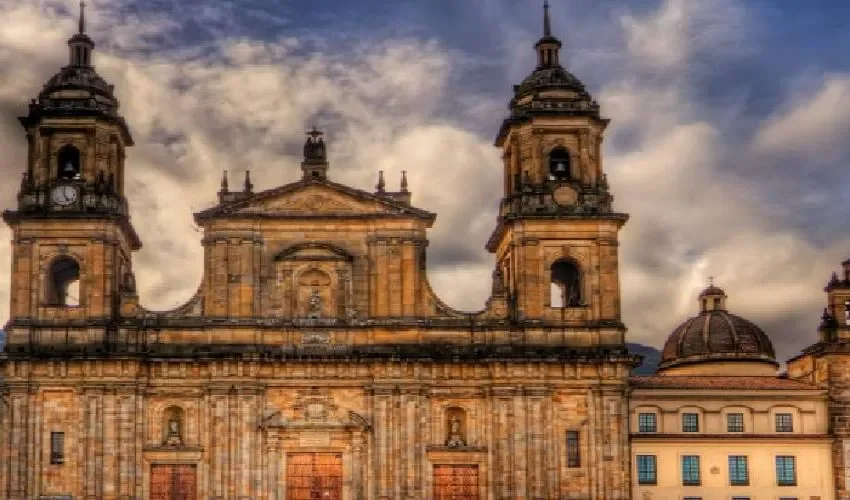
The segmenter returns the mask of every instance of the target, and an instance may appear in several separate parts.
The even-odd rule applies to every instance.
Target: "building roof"
[[[818,387],[804,382],[778,377],[756,376],[673,376],[655,375],[653,376],[634,376],[629,378],[630,386],[637,389],[699,389],[722,390],[818,390]]]
[[[252,193],[246,197],[232,202],[220,204],[194,214],[197,222],[216,218],[235,217],[290,217],[294,215],[287,211],[270,211],[259,208],[252,210],[254,206],[261,202],[284,197],[311,187],[322,187],[345,196],[353,200],[376,203],[385,209],[373,214],[359,214],[385,217],[398,216],[423,219],[432,224],[436,217],[433,213],[387,197],[371,193],[322,178],[308,178],[257,193]],[[329,213],[317,211],[301,216],[327,217]],[[339,216],[342,214],[332,213],[330,215]]]
[[[725,303],[727,296],[721,288],[711,285],[700,293],[699,300],[701,307],[700,314],[685,321],[675,328],[668,337],[663,349],[660,370],[678,365],[712,361],[735,361],[763,362],[776,365],[774,349],[770,340],[763,330],[749,320],[728,312]]]

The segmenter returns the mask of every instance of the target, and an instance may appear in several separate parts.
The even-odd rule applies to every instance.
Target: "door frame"
[[[196,491],[199,499],[208,498],[206,487],[206,468],[201,465],[202,450],[198,449],[193,449],[171,450],[167,451],[163,449],[147,449],[143,451],[141,486],[137,482],[137,487],[141,487],[142,494],[141,498],[150,498],[151,494],[150,486],[152,466],[157,465],[194,465],[196,472]]]
[[[426,498],[433,498],[434,494],[434,465],[444,465],[477,466],[478,470],[478,490],[479,500],[484,500],[488,498],[488,481],[489,473],[488,469],[487,452],[481,448],[470,448],[463,450],[452,449],[442,446],[437,447],[429,447],[427,451],[427,469],[426,482],[423,495]]]
[[[202,498],[199,492],[200,486],[200,473],[199,475],[200,467],[195,463],[181,463],[169,462],[167,463],[151,463],[148,467],[149,478],[148,481],[148,487],[150,490],[150,481],[152,480],[153,472],[152,472],[155,467],[169,467],[190,466],[194,470],[195,480],[195,492],[196,500],[198,500]],[[153,493],[149,490],[147,498]]]

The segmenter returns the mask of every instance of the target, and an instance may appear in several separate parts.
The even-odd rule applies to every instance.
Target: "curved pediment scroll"
[[[314,261],[351,261],[355,258],[345,250],[329,244],[317,243],[305,243],[292,246],[285,249],[275,256],[275,261],[297,261],[301,260]]]
[[[293,418],[287,418],[281,410],[267,408],[262,414],[258,427],[263,430],[300,430],[323,429],[357,430],[367,432],[372,430],[372,424],[369,419],[354,411],[349,411],[343,415],[337,415],[337,407],[331,402],[314,399],[292,407],[298,412]]]

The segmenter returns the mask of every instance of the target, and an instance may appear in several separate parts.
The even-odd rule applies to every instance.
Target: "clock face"
[[[558,205],[565,206],[570,206],[575,205],[578,200],[578,193],[572,188],[568,186],[561,186],[556,189],[553,193],[553,197],[555,201]]]
[[[53,202],[59,205],[64,206],[70,205],[77,200],[78,192],[76,187],[68,185],[61,185],[54,188],[52,192],[52,198]]]

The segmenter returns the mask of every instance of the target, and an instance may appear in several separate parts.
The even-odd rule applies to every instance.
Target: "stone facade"
[[[842,263],[843,267],[841,275],[834,273],[825,290],[827,294],[827,304],[824,310],[819,330],[820,336],[819,341],[788,362],[788,372],[790,377],[810,383],[826,390],[828,394],[829,410],[829,432],[832,438],[832,456],[836,497],[840,500],[850,500],[850,259]]]
[[[204,233],[204,281],[193,298],[173,311],[153,312],[138,303],[132,255],[142,245],[127,213],[132,194],[124,191],[125,150],[134,143],[111,90],[89,64],[93,44],[82,28],[70,41],[72,62],[50,81],[22,120],[31,150],[16,209],[3,212],[13,234],[11,309],[6,352],[0,355],[4,405],[0,418],[0,497],[6,499],[59,498],[114,499],[206,498],[227,499],[333,498],[354,499],[426,499],[454,490],[471,499],[627,499],[630,494],[626,387],[635,359],[625,351],[619,299],[618,232],[628,216],[613,212],[599,146],[607,123],[580,83],[556,62],[560,42],[547,32],[537,45],[540,65],[518,89],[497,141],[505,160],[505,194],[488,248],[496,255],[492,293],[485,309],[471,314],[452,309],[432,293],[425,270],[427,232],[436,216],[413,206],[405,184],[396,192],[367,192],[333,182],[321,132],[313,131],[305,142],[302,180],[257,194],[247,177],[241,191],[232,191],[225,175],[217,206],[195,215]]]

